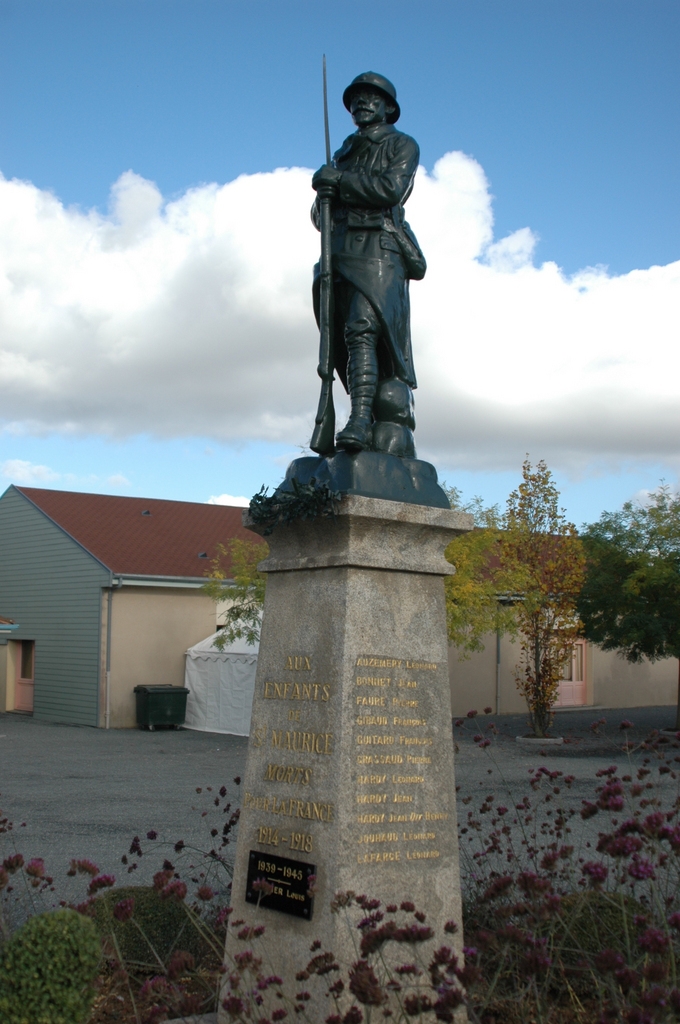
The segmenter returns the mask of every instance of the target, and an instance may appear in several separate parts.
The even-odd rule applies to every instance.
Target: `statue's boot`
[[[337,448],[353,451],[370,449],[372,441],[372,410],[378,382],[378,364],[375,339],[372,332],[367,332],[347,338],[349,352],[348,367],[348,387],[351,403],[351,413],[346,425],[336,438]]]

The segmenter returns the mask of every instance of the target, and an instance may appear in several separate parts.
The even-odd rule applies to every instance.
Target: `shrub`
[[[93,983],[100,959],[100,941],[92,921],[70,908],[32,917],[4,946],[0,960],[0,1019],[5,1024],[81,1024],[88,1016],[94,995]]]
[[[154,887],[135,886],[113,889],[95,899],[91,905],[91,911],[102,939],[113,935],[118,946],[116,951],[126,963],[151,967],[156,971],[159,965],[154,952],[165,965],[175,949],[185,950],[199,959],[207,954],[211,948],[193,924],[193,919],[184,903],[180,900],[162,897]],[[123,920],[114,913],[116,906],[127,900],[133,900],[132,915],[122,914]]]

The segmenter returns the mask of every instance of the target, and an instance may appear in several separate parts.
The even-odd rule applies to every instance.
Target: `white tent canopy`
[[[188,689],[185,728],[218,733],[249,736],[250,722],[259,644],[249,645],[243,640],[236,641],[220,650],[214,644],[219,632],[192,646],[186,653],[185,685]]]

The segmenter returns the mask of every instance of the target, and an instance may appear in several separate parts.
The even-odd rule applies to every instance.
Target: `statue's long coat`
[[[381,377],[396,376],[412,388],[416,387],[410,331],[409,276],[400,242],[405,242],[423,258],[413,234],[403,218],[403,205],[411,192],[419,160],[419,148],[414,139],[383,123],[356,132],[347,138],[333,158],[333,163],[342,173],[338,198],[332,205],[332,245],[336,311],[333,343],[335,368],[346,389],[347,353],[344,341],[347,283],[361,291],[375,309],[382,327],[382,336],[378,351]],[[314,278],[314,306],[318,322],[319,267],[317,263]],[[319,226],[318,200],[312,211],[314,223]]]

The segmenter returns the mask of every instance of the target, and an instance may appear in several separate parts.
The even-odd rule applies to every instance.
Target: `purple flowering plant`
[[[229,905],[233,842],[239,817],[225,789],[201,788],[199,812],[210,837],[205,847],[163,839],[161,824],[134,838],[122,859],[123,885],[88,859],[73,860],[67,873],[83,885],[87,896],[77,909],[92,915],[108,900],[111,925],[105,937],[99,992],[89,1024],[156,1024],[169,1019],[221,1009],[227,1020],[242,1024],[293,1020],[318,1024],[374,1024],[378,1021],[458,1021],[462,1012],[472,1024],[609,1024],[669,1024],[680,1021],[680,741],[655,733],[635,743],[629,721],[611,742],[612,757],[589,780],[562,773],[558,758],[532,766],[524,783],[505,780],[496,757],[497,729],[473,713],[455,724],[491,766],[479,795],[459,792],[459,829],[464,921],[447,923],[440,935],[406,893],[394,893],[392,903],[353,893],[337,893],[331,905],[345,939],[331,952],[312,939],[307,958],[280,977],[271,954],[275,940],[268,929],[273,913],[258,907],[248,921],[234,920]],[[4,903],[35,913],[59,899],[41,857],[25,857],[16,844],[17,832],[0,813],[0,885]],[[142,859],[154,855],[162,861],[152,883],[164,915],[180,914],[182,923],[168,948],[161,948],[148,930],[141,899],[142,888],[128,885]],[[145,945],[145,957],[133,959],[122,941],[133,931]],[[2,916],[5,938],[12,929],[12,915]],[[223,959],[226,933],[230,933],[229,956]],[[596,722],[599,743],[607,722]],[[189,949],[189,931],[201,940]]]

